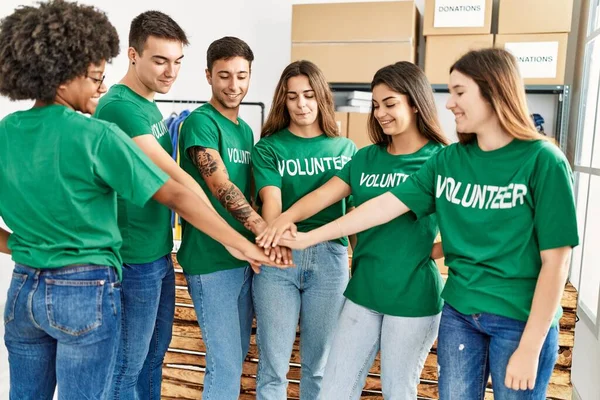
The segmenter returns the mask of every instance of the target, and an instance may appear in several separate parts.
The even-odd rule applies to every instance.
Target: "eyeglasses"
[[[100,89],[105,79],[105,75],[102,76],[102,78],[96,78],[88,75],[86,71],[86,76],[84,77],[88,78],[94,82],[98,84],[98,89]]]

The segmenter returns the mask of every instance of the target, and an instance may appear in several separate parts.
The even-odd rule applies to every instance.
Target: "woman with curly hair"
[[[173,209],[189,222],[232,249],[236,255],[255,264],[270,262],[263,252],[231,228],[194,193],[169,178],[115,125],[81,115],[94,113],[100,95],[106,91],[103,74],[106,62],[118,55],[119,43],[117,32],[104,14],[93,7],[55,0],[32,7],[21,7],[0,22],[0,93],[14,100],[34,99],[32,109],[10,114],[0,122],[0,215],[13,233],[0,229],[0,251],[11,253],[15,264],[4,313],[5,341],[9,354],[11,399],[52,399],[57,383],[59,399],[105,399],[114,367],[121,324],[121,297],[120,280],[122,260],[119,251],[122,242],[117,223],[116,194],[142,207],[151,197]]]

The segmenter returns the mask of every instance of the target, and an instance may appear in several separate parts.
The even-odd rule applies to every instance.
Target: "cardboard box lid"
[[[499,0],[498,28],[498,34],[548,33],[563,32],[570,32],[573,9],[573,0]]]
[[[356,41],[415,41],[417,36],[417,18],[418,14],[414,1],[393,1],[389,2],[333,3],[292,5],[292,42],[333,42]]]
[[[491,33],[486,35],[463,35],[441,36],[430,36],[426,38],[425,73],[431,84],[448,84],[449,70],[453,63],[457,61],[464,54],[471,50],[493,47],[494,39]]]
[[[478,34],[489,34],[491,30],[493,0],[470,0],[466,2],[463,0],[425,0],[423,31],[423,36],[437,35]]]
[[[504,48],[510,51],[517,57],[521,74],[526,84],[563,84],[564,80],[568,37],[568,33],[552,33],[550,34],[497,35],[495,41],[495,47]]]

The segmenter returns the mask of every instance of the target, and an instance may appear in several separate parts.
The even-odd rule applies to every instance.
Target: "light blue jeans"
[[[192,298],[202,334],[202,339],[206,347],[206,368],[203,386],[202,400],[236,400],[239,396],[243,362],[248,351],[252,327],[253,311],[251,290],[253,273],[251,268],[249,266],[199,275],[185,275],[188,283],[188,290]]]
[[[124,264],[122,286],[122,323],[121,336],[115,369],[113,374],[110,398],[116,400],[161,400],[162,366],[165,354],[171,341],[175,304],[175,276],[171,255],[169,254],[152,262],[143,264]]]
[[[324,375],[323,386],[320,398],[324,400],[339,399],[359,399],[365,383],[367,375],[374,362],[377,352],[380,351],[382,392],[386,400],[408,400],[417,398],[417,387],[425,361],[437,335],[441,314],[422,317],[400,317],[381,314],[356,304],[346,299],[339,321]]]
[[[5,342],[9,356],[10,382],[10,400],[51,400],[58,385],[58,400],[103,400],[107,398],[111,375],[115,364],[121,324],[121,289],[114,267],[87,265],[72,266],[53,269],[36,269],[16,264],[13,273],[4,314],[5,332]]]
[[[300,385],[300,399],[313,400],[318,398],[326,362],[342,305],[344,300],[343,294],[349,278],[349,272],[347,247],[335,242],[324,242],[301,251],[293,251],[293,258],[296,268],[281,269],[270,267],[262,267],[261,273],[254,276],[253,295],[257,320],[257,341],[260,355],[257,379],[257,399],[282,400],[287,398],[287,374],[291,355],[296,335],[296,327],[300,322],[300,347],[302,375]]]

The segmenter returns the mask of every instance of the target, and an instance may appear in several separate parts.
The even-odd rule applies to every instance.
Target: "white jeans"
[[[424,317],[400,317],[381,314],[358,305],[346,299],[337,327],[333,343],[325,369],[320,400],[359,399],[369,371],[379,350],[380,351],[382,391],[385,399],[409,400],[417,398],[417,387],[425,361],[437,335],[441,314]]]

